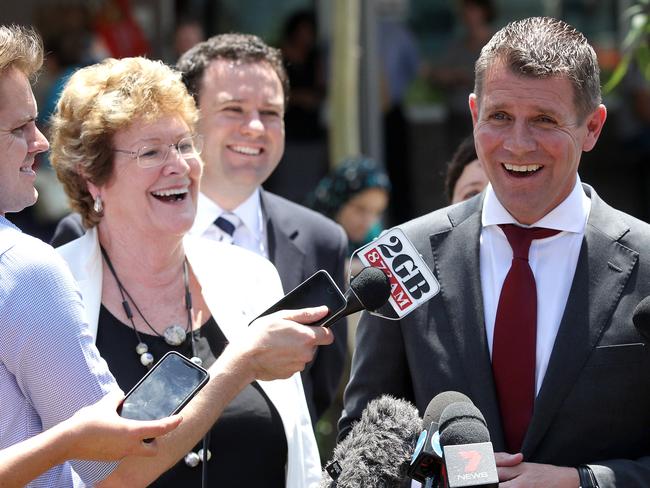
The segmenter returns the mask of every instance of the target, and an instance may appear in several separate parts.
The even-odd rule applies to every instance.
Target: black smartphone
[[[170,351],[162,357],[158,363],[127,393],[118,411],[122,417],[137,420],[157,420],[178,413],[207,382],[209,378],[209,373],[201,367],[193,363],[182,355],[174,351]]]
[[[257,317],[256,319],[273,313],[282,310],[290,310],[327,305],[329,312],[323,319],[308,325],[321,326],[327,327],[331,325],[330,318],[334,317],[340,311],[345,308],[347,302],[343,294],[326,270],[319,270],[291,291],[276,303]]]

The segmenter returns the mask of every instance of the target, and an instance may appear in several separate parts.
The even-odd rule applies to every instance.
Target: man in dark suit
[[[255,35],[223,34],[196,45],[180,58],[177,65],[190,92],[196,101],[201,113],[198,129],[204,140],[202,155],[205,164],[195,223],[190,233],[242,246],[271,260],[278,270],[285,292],[289,292],[316,271],[322,269],[327,270],[341,289],[346,288],[344,282],[347,241],[344,231],[338,224],[311,210],[263,190],[261,185],[278,165],[284,150],[284,113],[288,92],[288,81],[279,50],[270,47]],[[336,338],[333,345],[318,350],[315,359],[306,368],[302,375],[308,407],[314,424],[333,401],[344,369],[347,349],[347,325],[344,319],[331,326]],[[58,246],[85,233],[78,217],[71,214],[59,223],[51,244]]]
[[[327,270],[340,287],[344,288],[345,265],[347,242],[343,229],[332,221],[306,208],[263,190],[261,186],[277,166],[284,152],[284,124],[283,117],[288,96],[288,81],[279,50],[270,47],[255,35],[223,34],[211,38],[193,47],[180,58],[177,65],[190,92],[194,97],[201,112],[198,130],[205,140],[202,156],[205,164],[196,219],[191,233],[240,245],[271,260],[278,270],[285,292],[290,291],[319,269]],[[347,328],[344,320],[332,326],[337,340],[331,347],[321,348],[302,376],[308,405],[314,423],[330,405],[337,391],[345,363]],[[227,219],[225,229],[220,223]]]
[[[577,171],[582,152],[593,149],[606,119],[606,109],[600,102],[599,73],[595,53],[582,34],[563,22],[543,17],[513,22],[498,32],[483,49],[476,65],[475,93],[469,96],[477,152],[491,183],[480,196],[403,224],[403,228],[438,278],[442,291],[428,303],[397,323],[365,315],[359,325],[351,378],[346,391],[339,436],[345,436],[368,402],[384,392],[410,399],[423,412],[431,398],[442,391],[455,390],[467,393],[484,415],[494,444],[501,487],[643,487],[650,481],[650,352],[632,322],[633,309],[650,291],[650,226],[606,205],[591,187],[581,184]],[[532,234],[532,244],[523,254],[515,236]]]

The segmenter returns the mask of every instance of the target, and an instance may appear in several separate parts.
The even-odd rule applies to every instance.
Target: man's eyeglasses
[[[203,138],[200,134],[183,138],[175,144],[156,144],[143,146],[136,151],[131,151],[119,149],[113,149],[114,152],[129,154],[136,160],[138,165],[142,168],[152,168],[164,164],[168,157],[172,148],[175,148],[179,154],[184,159],[189,159],[198,157],[203,147]]]

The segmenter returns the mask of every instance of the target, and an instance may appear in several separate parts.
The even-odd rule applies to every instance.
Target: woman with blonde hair
[[[202,140],[194,131],[198,113],[178,74],[162,63],[141,58],[127,58],[119,60],[110,59],[76,72],[66,84],[52,121],[52,162],[75,211],[79,212],[88,231],[84,236],[58,249],[67,261],[81,289],[96,344],[121,388],[127,391],[166,351],[175,350],[208,368],[231,344],[251,339],[251,320],[282,296],[281,282],[271,262],[238,247],[184,236],[194,221],[202,164],[200,155]],[[175,467],[160,478],[154,486],[200,486],[203,463],[207,463],[208,478],[213,486],[313,486],[320,478],[320,461],[298,372],[278,381],[250,381],[212,426],[206,452],[197,444]],[[302,369],[317,345],[331,343],[332,333],[317,327],[303,327],[304,332],[296,332],[268,353],[287,363],[287,372]],[[310,322],[322,311],[283,316],[296,321]],[[291,320],[279,320],[272,326],[278,330],[295,325]]]

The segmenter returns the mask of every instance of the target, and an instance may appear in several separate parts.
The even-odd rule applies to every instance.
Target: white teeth
[[[161,190],[150,192],[155,196],[159,196],[166,197],[175,195],[179,195],[188,193],[188,192],[187,188],[180,188],[178,189]]]
[[[261,153],[261,148],[254,148],[243,146],[231,146],[231,149],[236,152],[243,154],[250,155],[257,155]]]
[[[506,163],[502,163],[507,170],[511,171],[520,172],[532,172],[536,171],[542,167],[541,165],[514,165]]]

